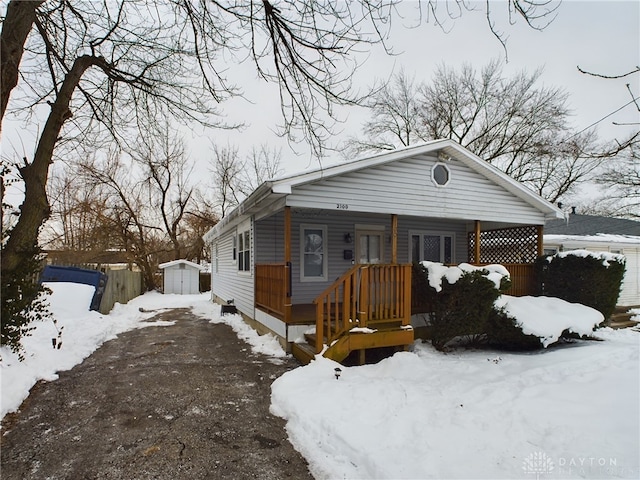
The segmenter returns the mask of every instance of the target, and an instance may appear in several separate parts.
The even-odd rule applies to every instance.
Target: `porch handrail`
[[[342,275],[331,285],[315,298],[313,302],[316,306],[316,353],[321,353],[323,346],[323,340],[326,332],[329,343],[354,327],[357,320],[357,310],[356,297],[358,285],[358,274],[362,265],[354,265]],[[332,329],[332,314],[335,318]]]
[[[397,265],[368,264],[364,265],[355,265],[348,270],[314,300],[316,307],[316,353],[321,353],[325,337],[329,345],[354,327],[366,328],[370,322],[399,321],[403,325],[409,325],[411,312],[411,265]]]
[[[255,264],[255,305],[267,311],[281,316],[286,322],[290,319],[291,308],[290,270],[291,266],[285,262],[280,262],[276,263],[265,263]]]

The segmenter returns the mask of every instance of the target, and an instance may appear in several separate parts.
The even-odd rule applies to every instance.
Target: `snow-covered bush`
[[[507,313],[504,308],[493,308],[492,312],[488,315],[486,327],[486,334],[487,344],[493,348],[516,351],[531,350],[539,349],[543,347],[541,340],[537,335],[524,333],[521,325],[517,319]]]
[[[443,349],[454,339],[459,343],[483,342],[495,348],[511,350],[528,350],[546,347],[556,342],[563,337],[587,337],[603,320],[602,314],[591,307],[573,304],[561,299],[546,297],[514,297],[502,294],[510,287],[509,272],[501,265],[477,267],[462,263],[455,268],[432,262],[423,262],[422,267],[426,279],[422,288],[428,292],[430,306],[429,317],[430,330],[429,337],[436,348]],[[422,303],[416,298],[416,303]]]
[[[439,263],[431,262],[422,262],[422,267],[426,276],[427,287],[422,286],[428,298],[428,302],[418,302],[430,307],[429,316],[432,344],[439,349],[443,349],[447,343],[458,337],[467,337],[467,341],[477,341],[485,338],[489,317],[494,315],[494,302],[510,285],[508,271],[501,266],[474,267],[468,264],[461,264],[456,267],[447,267]]]
[[[619,296],[625,269],[625,259],[623,255],[606,252],[592,252],[585,250],[573,250],[539,258],[536,264],[541,282],[541,295],[560,298],[569,302],[589,306],[601,312],[606,320],[613,313]]]

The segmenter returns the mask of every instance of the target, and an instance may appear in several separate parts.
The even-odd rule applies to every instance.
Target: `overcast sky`
[[[640,73],[618,80],[606,80],[580,74],[576,67],[603,74],[616,75],[628,72],[640,64],[640,0],[616,1],[579,1],[565,0],[559,7],[555,20],[542,31],[533,30],[520,18],[511,26],[505,16],[506,1],[491,1],[493,18],[507,40],[508,62],[505,73],[544,68],[542,80],[546,85],[564,88],[569,94],[569,104],[575,114],[574,125],[578,130],[589,126],[628,103],[632,98],[624,84],[629,83],[635,96],[640,95]],[[417,17],[415,2],[405,1],[401,12],[405,17],[395,19],[389,41],[397,55],[386,56],[380,48],[360,57],[362,65],[356,76],[356,84],[369,87],[376,78],[383,79],[402,69],[418,81],[430,79],[438,65],[445,64],[451,68],[458,68],[464,63],[470,63],[479,69],[495,58],[505,59],[505,50],[489,30],[484,13],[484,2],[469,3],[478,11],[464,11],[461,17],[447,24],[447,33],[432,23],[413,28]],[[279,119],[277,89],[257,79],[254,71],[242,66],[239,82],[251,102],[236,100],[221,105],[231,122],[240,120],[250,123],[250,127],[241,132],[219,131],[204,132],[196,126],[182,126],[200,179],[209,178],[208,167],[211,157],[211,143],[237,145],[245,152],[264,143],[282,147],[284,173],[291,173],[308,168],[317,168],[318,164],[304,144],[296,146],[296,154],[272,132]],[[11,151],[16,148],[30,156],[35,149],[33,142],[38,131],[28,132],[4,119],[3,154],[13,158]],[[602,139],[611,139],[624,129],[611,123],[640,122],[640,114],[633,103],[597,125]],[[357,135],[368,114],[362,109],[340,109],[342,123],[334,140],[336,146],[349,136]],[[325,166],[340,160],[336,152],[322,162]]]
[[[618,80],[604,80],[579,73],[576,67],[603,74],[616,75],[628,72],[640,64],[640,1],[577,1],[565,0],[558,9],[556,19],[542,31],[530,29],[520,17],[512,26],[504,16],[506,2],[491,2],[498,29],[504,32],[507,42],[508,63],[505,69],[506,73],[544,68],[542,80],[546,85],[562,87],[569,93],[569,104],[575,114],[575,129],[588,127],[633,99],[624,84],[630,83],[635,96],[640,95],[640,74]],[[449,67],[458,68],[465,62],[480,68],[495,58],[505,59],[505,50],[488,28],[483,11],[484,2],[475,3],[476,12],[464,11],[461,17],[447,25],[448,33],[433,24],[409,29],[417,17],[414,3],[406,2],[403,20],[396,18],[389,42],[398,54],[390,58],[379,50],[369,53],[357,75],[357,83],[367,86],[376,78],[387,78],[402,68],[419,81],[430,79],[437,66],[444,63]],[[240,133],[217,132],[207,136],[222,144],[229,142],[244,148],[264,142],[286,146],[269,131],[277,121],[277,93],[259,82],[244,81],[243,85],[248,97],[256,104],[249,106],[239,102],[227,109],[233,119],[241,118],[251,122],[252,126]],[[598,124],[602,138],[612,138],[624,128],[612,126],[612,122],[640,122],[640,115],[635,105],[631,105]],[[283,150],[284,167],[288,173],[317,165],[304,145],[296,148],[301,154],[296,156],[285,146]],[[341,110],[344,122],[341,126],[342,134],[335,139],[336,144],[349,135],[357,135],[366,115],[361,109]],[[192,153],[199,158],[207,156],[207,142],[200,142]],[[331,155],[325,162],[332,163]],[[336,153],[332,161],[339,160]]]

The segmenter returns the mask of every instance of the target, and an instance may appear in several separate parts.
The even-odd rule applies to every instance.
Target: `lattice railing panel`
[[[470,232],[468,238],[468,248],[469,262],[484,263],[482,264],[493,263],[533,263],[536,259],[538,255],[538,229],[535,225],[483,231],[480,232],[480,257],[479,262],[475,262],[474,255],[476,240],[475,232]]]

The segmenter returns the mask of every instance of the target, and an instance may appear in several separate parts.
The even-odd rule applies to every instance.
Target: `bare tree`
[[[350,139],[347,155],[355,155],[369,151],[393,150],[399,146],[407,146],[414,143],[427,140],[425,129],[421,121],[418,88],[414,78],[410,78],[402,69],[401,71],[379,87],[374,87],[374,93],[366,103],[372,114],[372,118],[364,123],[363,127],[366,137],[362,139],[354,138]]]
[[[181,238],[185,214],[192,203],[194,188],[190,183],[190,175],[193,167],[188,163],[183,140],[171,131],[167,121],[159,125],[152,125],[144,127],[143,133],[139,136],[131,153],[133,160],[139,164],[142,170],[143,182],[149,197],[151,212],[157,212],[160,218],[159,224],[168,238],[172,246],[172,259],[182,259],[182,245]]]
[[[372,119],[365,124],[363,139],[350,139],[350,152],[388,150],[426,140],[451,138],[514,178],[526,184],[548,200],[555,202],[586,180],[604,158],[611,158],[637,140],[634,136],[602,146],[593,131],[574,132],[569,125],[570,110],[567,105],[567,94],[560,88],[538,87],[541,69],[530,73],[522,72],[510,78],[504,76],[502,62],[493,61],[479,71],[466,64],[458,71],[442,66],[436,72],[432,80],[418,85],[401,73],[396,76],[391,86],[380,90],[371,101]]]
[[[601,213],[609,215],[630,218],[640,219],[640,147],[636,146],[628,150],[621,161],[617,162],[615,166],[606,167],[604,173],[596,178],[596,182],[606,188],[606,193],[603,199],[598,199],[598,203],[602,208],[603,204],[607,207]]]
[[[8,4],[0,37],[1,44],[2,116],[8,111],[10,94],[22,78],[21,96],[15,100],[13,112],[30,111],[38,105],[49,104],[51,109],[31,161],[20,167],[27,200],[22,206],[20,218],[5,246],[2,258],[2,271],[16,268],[20,261],[19,251],[36,240],[38,230],[50,213],[46,192],[48,172],[58,140],[74,131],[80,140],[99,129],[120,139],[122,127],[139,125],[141,118],[168,113],[183,119],[221,126],[215,104],[239,92],[226,79],[227,58],[249,59],[254,64],[260,77],[278,83],[283,116],[282,134],[291,135],[299,127],[317,153],[321,153],[323,141],[330,134],[324,114],[333,112],[333,105],[352,103],[355,99],[350,93],[350,80],[355,62],[352,52],[357,45],[385,41],[395,1],[362,0],[355,2],[280,1],[276,6],[268,1],[221,2],[208,0],[154,0],[146,2],[131,0],[78,1],[58,0],[48,2],[11,0]],[[519,15],[532,25],[553,15],[555,2],[533,0],[508,0],[509,17]],[[437,24],[441,24],[437,0],[417,4]],[[497,33],[488,2],[485,11],[492,32]],[[456,0],[455,5],[460,11],[470,9],[465,0]]]
[[[104,214],[104,206],[110,200],[101,185],[86,182],[80,177],[71,173],[66,169],[53,175],[49,183],[50,199],[52,207],[52,214],[50,220],[44,225],[43,238],[45,246],[50,249],[74,251],[79,262],[90,262],[92,257],[97,253],[113,248],[115,244],[111,224]]]
[[[27,122],[44,106],[49,109],[32,158],[16,166],[24,183],[25,198],[17,221],[2,244],[1,278],[14,278],[21,263],[37,254],[38,232],[50,214],[47,186],[50,167],[63,142],[73,140],[87,144],[106,134],[120,143],[129,129],[139,127],[145,119],[167,115],[212,126],[233,127],[220,121],[218,103],[241,92],[225,78],[229,59],[252,62],[261,78],[278,84],[282,114],[281,134],[291,137],[300,130],[317,155],[322,153],[323,144],[331,131],[325,115],[331,116],[335,105],[356,102],[349,83],[356,63],[352,53],[358,45],[385,41],[396,1],[362,0],[355,2],[317,2],[313,0],[282,0],[278,2],[243,0],[10,0],[7,4],[0,35],[0,123],[8,113]],[[509,15],[521,16],[532,26],[554,14],[553,2],[546,0],[507,0]],[[492,32],[502,39],[491,18],[489,1],[484,8]],[[437,0],[427,0],[424,5],[428,12],[437,12]],[[469,10],[466,0],[454,0],[459,10]],[[21,95],[11,95],[17,87]]]
[[[281,151],[277,149],[271,149],[265,145],[258,148],[252,148],[250,154],[243,159],[240,154],[238,147],[232,146],[221,147],[213,145],[214,156],[211,170],[215,192],[215,199],[222,219],[226,216],[230,208],[235,207],[255,189],[266,180],[274,178],[283,173],[280,167],[281,157]]]
[[[603,172],[596,177],[596,183],[603,187],[604,193],[584,209],[594,214],[625,217],[630,218],[640,218],[640,166],[639,157],[640,147],[637,142],[629,144],[629,148],[623,150],[620,161],[613,163],[608,161],[601,170]],[[577,68],[581,73],[607,80],[616,80],[640,74],[640,67],[636,66],[628,71],[620,74],[607,74],[591,72],[578,66]],[[640,95],[632,89],[631,83],[626,83],[625,87],[629,93],[631,101],[600,119],[597,123],[603,121],[627,106],[634,105],[636,110],[640,113]],[[629,127],[636,129],[635,138],[640,136],[638,129],[640,123],[636,122],[620,124],[613,121],[614,125]]]

